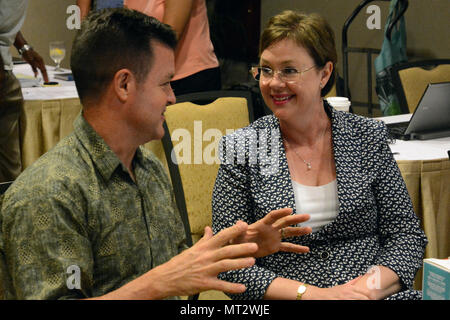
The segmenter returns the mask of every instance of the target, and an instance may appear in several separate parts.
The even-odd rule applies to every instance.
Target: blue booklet
[[[54,78],[57,79],[68,81],[74,81],[73,76],[71,72],[67,72],[69,73],[58,73],[54,74]]]

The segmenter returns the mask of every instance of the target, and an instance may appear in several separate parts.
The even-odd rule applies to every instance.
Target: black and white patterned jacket
[[[238,299],[262,299],[269,284],[277,277],[289,278],[321,287],[329,287],[345,283],[354,278],[367,272],[371,266],[382,265],[390,268],[400,277],[403,292],[396,295],[403,298],[416,298],[421,296],[411,290],[416,272],[421,266],[427,239],[414,212],[406,186],[388,145],[386,128],[382,122],[345,112],[336,111],[325,104],[325,109],[331,119],[333,147],[336,168],[339,209],[338,215],[334,221],[326,225],[320,231],[305,236],[291,238],[287,241],[309,246],[310,252],[306,254],[299,254],[280,252],[257,260],[253,267],[224,273],[219,277],[229,281],[243,283],[248,287],[245,293],[230,297]],[[216,233],[240,220],[252,223],[263,217],[272,210],[288,207],[295,209],[294,194],[277,118],[271,115],[259,119],[247,127],[222,138],[221,164],[215,184],[212,201],[213,211],[213,229]]]

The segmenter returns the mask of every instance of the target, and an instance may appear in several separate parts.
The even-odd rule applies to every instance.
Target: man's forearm
[[[45,83],[49,81],[49,80],[44,61],[42,57],[35,51],[31,47],[25,51],[21,53],[22,57],[32,68],[36,77],[38,72],[38,68],[41,72]],[[14,45],[16,48],[18,50],[24,47],[27,42],[20,31],[16,35]]]
[[[169,296],[168,294],[161,290],[157,288],[158,280],[156,273],[155,269],[153,269],[141,276],[133,280],[121,287],[104,295],[99,297],[94,297],[86,300],[160,300],[165,298]]]
[[[161,299],[174,296],[187,296],[208,290],[216,290],[236,294],[244,292],[246,288],[243,284],[229,282],[217,279],[217,275],[226,271],[252,267],[256,261],[253,257],[259,247],[254,243],[248,243],[232,245],[227,245],[231,240],[240,236],[247,231],[248,225],[243,222],[237,222],[234,226],[224,229],[214,236],[211,228],[206,226],[204,236],[191,247],[182,252],[163,264],[157,266],[141,276],[131,281],[120,288],[96,299]]]

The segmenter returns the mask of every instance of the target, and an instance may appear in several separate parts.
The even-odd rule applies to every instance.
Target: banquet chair
[[[191,94],[177,97],[177,103],[168,107],[165,113],[165,133],[162,142],[178,208],[184,223],[188,244],[191,245],[199,240],[203,235],[205,226],[211,226],[212,220],[212,210],[211,205],[212,193],[219,166],[218,151],[218,143],[222,136],[235,130],[246,126],[253,121],[253,112],[249,93],[244,91],[216,91]],[[200,294],[200,299],[229,299],[221,292],[210,291]]]
[[[230,98],[232,97],[243,98],[247,100],[247,104],[249,107],[249,111],[253,113],[253,104],[252,97],[250,92],[245,90],[219,90],[215,91],[207,91],[192,93],[176,96],[176,103],[186,102],[190,102],[199,105],[204,105],[209,104],[215,101],[220,98]],[[254,116],[252,113],[251,117],[253,120]]]
[[[403,113],[413,113],[421,98],[428,84],[433,83],[445,82],[450,81],[450,59],[438,59],[436,60],[427,60],[410,62],[393,66],[392,69],[392,77],[394,85],[397,90],[397,95],[399,99],[401,111]]]

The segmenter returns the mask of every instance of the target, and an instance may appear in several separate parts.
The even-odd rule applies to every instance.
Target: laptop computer
[[[389,133],[394,139],[409,140],[426,140],[450,136],[450,82],[445,82],[441,83],[433,83],[428,85],[417,106],[410,120],[411,121],[389,123],[386,125]]]

